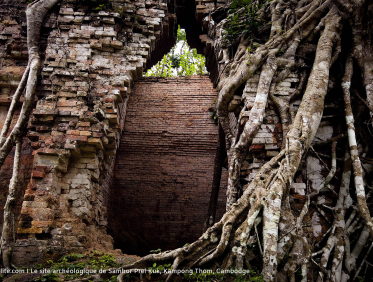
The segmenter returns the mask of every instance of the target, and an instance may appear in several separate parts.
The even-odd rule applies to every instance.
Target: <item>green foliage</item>
[[[168,54],[166,55],[164,55],[161,61],[160,61],[154,66],[149,70],[147,72],[144,76],[148,77],[152,76],[161,77],[171,77],[172,75],[172,62]]]
[[[43,276],[39,277],[38,277],[34,280],[37,282],[55,282],[59,281],[58,277],[59,276],[55,273],[49,272],[51,273],[44,274]]]
[[[104,10],[106,8],[107,4],[100,4],[95,8],[92,10],[99,11]]]
[[[50,273],[44,275],[43,277],[44,277],[51,274],[55,274],[60,270],[81,270],[86,268],[87,264],[82,262],[74,264],[72,262],[76,261],[77,257],[74,255],[69,255],[62,258],[57,262],[55,264],[52,260],[48,261],[48,263],[50,266]],[[65,280],[71,280],[76,279],[80,277],[80,273],[76,273],[74,274],[65,274]],[[48,280],[49,281],[40,281],[43,282],[52,282]]]
[[[116,282],[117,280],[117,276],[113,275],[115,276],[111,276],[110,279],[104,280],[105,279],[100,279],[99,282]],[[128,278],[130,277],[129,275]]]
[[[265,282],[265,281],[260,271],[256,270],[256,268],[252,269],[250,269],[250,278],[247,280],[237,280],[237,282],[245,281],[256,282]],[[239,275],[237,278],[241,279],[240,278]],[[240,276],[242,276],[241,274]],[[244,276],[243,278],[245,278]]]
[[[168,270],[171,269],[171,264],[169,264],[157,265],[155,262],[152,267],[149,267],[150,272],[151,271],[149,275],[151,275],[153,273],[163,273],[164,270]]]
[[[160,253],[161,251],[161,249],[157,249],[155,250],[151,250],[150,253]]]
[[[114,258],[112,254],[101,253],[97,251],[92,252],[94,253],[85,256],[82,254],[70,254],[62,258],[57,262],[50,260],[47,263],[49,267],[49,273],[37,278],[35,282],[54,282],[58,281],[58,277],[57,273],[63,273],[64,277],[64,280],[70,280],[79,279],[86,276],[90,276],[90,272],[97,271],[101,269],[106,269],[115,267],[119,267]],[[42,265],[36,265],[35,268],[42,268]],[[106,282],[113,282],[111,279]],[[83,271],[85,270],[91,270],[89,271]]]
[[[93,255],[95,256],[89,255],[88,266],[92,269],[98,270],[100,269],[104,269],[112,267],[118,267],[118,265],[115,261],[114,256],[111,254],[102,254],[101,258],[97,253]]]
[[[196,50],[195,49],[191,50],[188,45],[187,48],[184,48],[181,55],[178,55],[179,63],[179,67],[176,68],[177,72],[177,76],[189,76],[195,74],[201,75],[203,74],[204,62],[204,57],[201,55],[197,54]]]
[[[200,273],[194,272],[191,274],[184,273],[183,278],[189,281],[206,282],[221,281],[225,281],[226,276],[223,274],[212,272],[206,272]]]
[[[238,275],[234,280],[234,282],[245,282],[249,281],[247,277],[242,275]]]
[[[80,254],[71,254],[64,257],[70,262],[76,261],[76,260],[84,258],[84,255]]]
[[[109,10],[111,9],[111,5],[104,0],[83,0],[92,10],[93,11],[97,12],[100,11],[104,11]]]
[[[364,282],[365,281],[363,277],[359,276],[356,276],[356,279],[360,282]]]
[[[258,16],[258,12],[262,7],[266,0],[261,0],[257,1],[251,0],[233,0],[228,11],[227,21],[224,25],[225,34],[224,35],[224,43],[228,46],[232,44],[235,39],[246,33],[250,35],[255,33],[259,28],[263,26],[263,22]]]
[[[195,75],[201,75],[206,73],[205,66],[205,59],[203,55],[197,54],[196,50],[190,48],[186,41],[186,32],[179,27],[177,33],[177,44],[181,45],[181,49],[179,52],[174,46],[169,53],[163,56],[162,60],[145,73],[144,76],[148,77],[152,76],[161,77],[186,76]]]
[[[185,41],[186,43],[186,34],[185,30],[180,28],[180,26],[178,26],[177,35],[176,41],[178,42],[181,41]]]
[[[216,107],[217,99],[215,99],[213,103],[211,105],[209,109],[209,114],[214,121],[217,126],[218,122],[217,109]]]

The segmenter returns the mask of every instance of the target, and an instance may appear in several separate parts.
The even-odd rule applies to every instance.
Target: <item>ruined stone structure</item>
[[[113,250],[113,238],[107,234],[108,220],[115,239],[128,230],[115,231],[113,218],[107,216],[114,213],[119,214],[119,220],[129,220],[130,216],[120,215],[120,206],[108,207],[114,203],[130,205],[126,201],[119,203],[126,193],[133,193],[133,198],[143,191],[117,190],[128,175],[121,175],[121,166],[127,167],[125,173],[133,166],[137,166],[131,156],[137,144],[135,134],[130,135],[132,142],[126,145],[126,128],[139,126],[129,117],[129,124],[125,125],[128,101],[138,98],[138,107],[144,107],[141,122],[148,123],[153,131],[156,122],[153,109],[149,113],[147,93],[139,91],[134,96],[133,89],[150,86],[151,80],[139,80],[143,72],[169,50],[175,41],[174,32],[178,23],[185,24],[187,18],[195,18],[196,22],[190,24],[201,28],[190,33],[186,25],[187,36],[194,36],[191,45],[206,55],[210,79],[214,86],[224,72],[223,65],[219,64],[222,58],[216,26],[210,15],[211,9],[225,4],[225,0],[184,1],[112,0],[109,7],[96,9],[98,5],[89,1],[66,0],[54,8],[44,25],[43,44],[45,48],[44,64],[40,78],[35,109],[29,123],[23,145],[21,166],[23,178],[22,183],[23,202],[19,204],[16,246],[13,263],[21,265],[45,261],[69,252],[83,252],[89,248]],[[13,93],[27,64],[24,16],[14,17],[4,15],[0,27],[1,52],[0,91],[0,118],[5,115]],[[191,228],[188,234],[195,233],[193,237],[180,238],[187,243],[200,235],[208,203],[209,190],[200,191],[198,185],[208,187],[212,180],[202,176],[192,179],[187,174],[182,189],[189,189],[182,196],[179,191],[174,195],[171,186],[166,189],[169,193],[160,200],[151,199],[150,206],[156,211],[166,209],[162,201],[177,201],[202,192],[200,206],[174,211],[191,218],[176,218],[175,222],[182,222],[179,228],[159,226],[169,233],[162,239],[172,240],[185,230]],[[274,108],[269,105],[266,112],[266,119],[254,140],[242,169],[242,185],[250,182],[258,169],[267,160],[278,152],[282,144],[281,126]],[[209,143],[185,142],[182,151],[187,152],[190,159],[186,161],[182,154],[170,160],[166,158],[168,168],[175,162],[212,170],[217,130],[210,120],[208,132],[195,123],[192,113],[181,122],[180,128],[176,123],[170,124],[175,131],[187,127],[186,140],[197,135],[188,129],[198,128],[209,135]],[[194,77],[189,80],[180,79],[166,84],[181,88],[195,84],[201,98],[194,98],[193,105],[198,105],[208,116],[208,109],[217,94],[207,83],[205,78]],[[230,104],[231,126],[233,130],[244,116],[238,117],[239,109],[244,99],[253,99],[258,78],[253,76]],[[0,171],[2,191],[1,206],[3,205],[11,172],[12,154]],[[289,95],[296,87],[298,80],[295,73],[280,84],[281,90],[273,89],[276,95]],[[301,177],[293,184],[294,206],[304,202],[304,181]],[[315,157],[314,164],[308,164],[316,171],[312,186],[318,186],[318,175],[323,168]],[[326,122],[319,136],[322,140],[333,135],[333,128]],[[323,232],[322,221],[315,212],[310,212],[319,226],[319,233],[310,235],[317,237]],[[145,178],[156,177],[162,172],[149,167]],[[161,103],[158,114],[163,118],[170,118],[164,110],[167,105]],[[224,208],[222,189],[219,203],[218,218],[222,215]],[[162,128],[158,136],[159,143],[168,139]],[[139,227],[132,223],[123,223],[123,227],[130,226],[136,234]],[[147,224],[163,219],[154,213]],[[209,158],[199,159],[205,151],[209,151]],[[179,246],[181,241],[174,240],[170,247]],[[148,153],[161,154],[156,147]],[[192,10],[194,15],[179,13]],[[222,188],[227,177],[223,172]],[[295,112],[298,106],[296,101],[292,106]],[[151,193],[149,186],[144,191]],[[179,181],[175,175],[175,186]],[[178,140],[171,141],[179,146]]]

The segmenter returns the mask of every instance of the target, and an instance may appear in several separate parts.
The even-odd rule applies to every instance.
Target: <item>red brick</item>
[[[114,102],[114,98],[110,97],[105,97],[103,100],[104,103],[113,103]]]
[[[76,106],[77,102],[78,101],[72,100],[66,100],[64,101],[58,101],[57,104],[58,107],[71,107]]]
[[[34,165],[31,176],[34,178],[44,178],[46,174],[47,168],[48,170],[47,166],[37,165],[35,167]]]
[[[256,145],[251,145],[249,148],[249,150],[250,152],[261,151],[264,149],[264,145],[262,144],[254,144]]]
[[[70,135],[66,136],[66,141],[72,141],[87,142],[88,138],[87,136],[81,136]]]
[[[79,130],[70,130],[65,132],[67,133],[65,134],[70,135],[74,135],[78,136],[79,134]]]

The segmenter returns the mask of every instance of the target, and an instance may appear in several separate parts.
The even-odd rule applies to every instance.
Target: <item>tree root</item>
[[[349,142],[350,152],[353,164],[354,178],[357,199],[357,203],[361,216],[364,220],[366,225],[369,230],[371,238],[373,239],[373,222],[370,215],[369,210],[367,206],[364,186],[362,166],[360,161],[359,154],[357,149],[357,145],[355,132],[354,119],[350,99],[350,87],[353,67],[352,58],[348,57],[346,64],[345,73],[343,80],[342,87],[344,96],[345,107],[348,138]]]
[[[19,163],[21,151],[22,142],[22,138],[20,136],[16,141],[16,149],[14,157],[13,170],[13,174],[9,186],[9,190],[4,208],[4,220],[1,237],[1,243],[0,248],[1,254],[2,264],[4,268],[12,268],[11,259],[13,252],[14,239],[15,235],[14,233],[15,229],[14,222],[14,214],[15,204],[17,199],[16,197],[18,193],[17,190],[18,179],[19,169]]]

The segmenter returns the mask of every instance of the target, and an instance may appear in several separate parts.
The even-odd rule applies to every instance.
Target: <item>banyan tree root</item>
[[[352,203],[349,193],[349,189],[351,173],[351,158],[347,152],[345,155],[342,180],[336,205],[333,209],[334,217],[334,221],[329,233],[329,237],[325,246],[322,250],[314,254],[313,257],[321,254],[320,269],[325,269],[331,256],[334,247],[334,252],[332,265],[331,278],[332,281],[343,281],[340,279],[348,279],[348,274],[344,272],[342,274],[342,267],[345,248],[345,244],[344,239],[347,234],[347,230],[351,221],[346,224],[345,219],[345,215]],[[319,271],[318,281],[323,281],[325,272]]]
[[[252,108],[250,112],[249,119],[246,123],[242,133],[238,141],[230,151],[230,158],[228,171],[229,175],[227,193],[227,210],[229,210],[233,204],[237,201],[239,181],[240,181],[240,168],[247,151],[248,145],[252,140],[262,123],[272,78],[277,68],[276,58],[275,58],[274,54],[269,54],[266,64],[264,64],[259,81],[257,94]]]
[[[365,60],[365,65],[360,61],[357,65],[363,74],[373,61],[370,55],[370,36],[363,36],[356,31],[360,28],[365,32],[371,32],[371,16],[373,4],[368,1],[338,0],[302,0],[298,1],[272,1],[266,12],[260,11],[261,17],[269,11],[272,24],[268,40],[253,52],[248,48],[243,48],[242,44],[249,44],[246,37],[240,41],[236,57],[228,58],[229,54],[225,51],[225,61],[232,61],[229,67],[229,75],[222,76],[218,86],[219,94],[217,113],[227,141],[229,169],[227,211],[221,220],[206,230],[200,238],[188,246],[158,254],[149,255],[130,265],[122,267],[126,269],[144,267],[154,262],[172,261],[172,269],[190,268],[196,266],[227,268],[233,267],[240,269],[249,267],[252,256],[249,248],[254,240],[261,247],[262,274],[265,281],[296,281],[295,273],[300,272],[304,281],[310,280],[310,269],[317,273],[317,281],[348,281],[355,273],[358,259],[364,252],[363,247],[373,234],[369,212],[367,208],[363,176],[358,154],[356,137],[353,133],[353,121],[349,92],[352,70],[352,60]],[[330,67],[338,60],[346,62],[345,78],[339,77],[343,89],[338,91],[345,97],[347,129],[351,158],[346,154],[340,189],[332,192],[338,197],[335,207],[321,206],[334,214],[330,229],[319,244],[320,248],[314,250],[303,231],[303,221],[309,212],[310,199],[319,197],[324,187],[328,187],[336,172],[336,143],[346,135],[341,135],[329,140],[332,144],[332,164],[329,175],[317,189],[308,192],[303,210],[297,217],[289,205],[289,190],[301,162],[305,157],[319,127],[323,113],[325,97],[328,91]],[[284,133],[284,142],[280,153],[262,166],[251,182],[243,187],[241,198],[238,192],[240,184],[241,166],[252,140],[264,118],[264,110],[269,97],[279,113]],[[235,135],[229,125],[228,106],[239,86],[246,82],[258,70],[260,75],[256,99],[253,105],[245,105],[243,111],[252,108],[248,118],[239,119],[242,124],[241,130]],[[300,85],[288,100],[274,96],[268,91],[295,70],[301,70]],[[355,34],[350,58],[342,57],[350,51],[343,49],[342,25],[348,25]],[[369,75],[364,77],[363,86],[368,96],[373,88]],[[296,97],[301,98],[301,103],[296,114],[289,106],[290,101]],[[354,172],[354,189],[350,189],[350,177]],[[119,274],[118,280],[123,281],[124,274]],[[359,47],[355,44],[363,40],[364,44]],[[315,51],[311,64],[309,55]],[[311,69],[311,74],[306,69],[306,62]],[[353,12],[355,4],[360,8]],[[172,273],[166,281],[172,281]],[[317,42],[316,50],[311,46]],[[357,55],[357,49],[363,53]]]
[[[13,252],[14,238],[14,228],[12,228],[12,220],[14,217],[14,206],[17,201],[17,187],[19,168],[19,161],[22,139],[24,130],[27,125],[31,113],[34,106],[36,88],[38,75],[41,67],[41,60],[39,55],[40,37],[41,25],[45,17],[52,7],[56,5],[61,0],[37,0],[27,6],[26,12],[27,22],[27,43],[29,59],[28,64],[20,82],[14,95],[3,127],[0,136],[0,168],[15,144],[16,146],[16,151],[14,159],[13,174],[10,182],[8,195],[4,209],[4,223],[1,238],[1,256],[3,267],[11,267],[11,257]],[[16,108],[16,104],[19,100],[25,89],[24,100],[19,117],[11,131],[10,126]]]
[[[11,262],[11,258],[14,244],[13,239],[15,234],[13,234],[15,228],[14,223],[14,213],[15,203],[17,199],[16,197],[18,193],[17,189],[19,169],[19,164],[21,149],[21,138],[16,139],[16,148],[14,158],[13,169],[13,173],[12,177],[10,181],[9,190],[6,202],[4,208],[4,220],[1,239],[1,251],[2,257],[3,267],[8,268],[12,268]]]
[[[363,171],[358,152],[357,145],[355,130],[354,121],[350,99],[350,88],[353,66],[352,58],[348,57],[346,62],[345,75],[343,79],[342,87],[344,96],[347,130],[350,150],[353,166],[354,178],[357,200],[357,204],[361,215],[364,220],[366,225],[369,230],[373,239],[373,222],[370,215],[367,205],[366,201],[366,197],[364,188]]]

